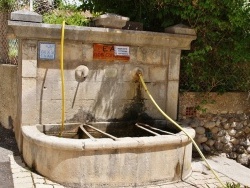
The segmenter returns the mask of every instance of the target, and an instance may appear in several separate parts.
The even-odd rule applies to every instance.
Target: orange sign
[[[115,45],[99,44],[93,44],[93,59],[102,60],[114,61],[115,60],[129,61],[130,58],[129,55],[121,55],[118,53],[120,55],[115,55]],[[129,47],[124,47],[127,48],[129,49]]]

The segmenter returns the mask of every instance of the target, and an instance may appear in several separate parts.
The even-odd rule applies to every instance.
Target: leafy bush
[[[191,50],[182,54],[181,75],[181,80],[180,87],[182,90],[197,91],[218,91],[222,92],[229,91],[246,91],[250,90],[250,54],[250,6],[248,1],[244,0],[231,1],[225,0],[192,0],[188,1],[178,0],[142,0],[138,1],[130,0],[89,0],[87,1],[83,0],[83,4],[79,7],[83,10],[89,10],[93,12],[110,12],[130,17],[130,20],[142,22],[145,30],[154,31],[164,31],[165,26],[166,27],[180,23],[186,24],[197,31],[197,40],[193,42]]]
[[[43,17],[43,22],[53,24],[61,24],[64,19],[67,25],[72,25],[85,26],[87,25],[89,21],[86,17],[81,14],[81,12],[70,12],[63,10],[62,10],[58,12],[48,13],[44,14]]]
[[[61,24],[65,19],[66,24],[69,25],[73,25],[84,26],[88,25],[89,21],[84,15],[83,11],[76,9],[78,8],[74,5],[64,5],[58,1],[57,2],[56,7],[58,8],[50,12],[43,14],[43,22],[53,24]]]
[[[8,11],[7,12],[11,10],[14,6],[16,2],[15,0],[0,0],[0,11],[6,11],[4,12]]]

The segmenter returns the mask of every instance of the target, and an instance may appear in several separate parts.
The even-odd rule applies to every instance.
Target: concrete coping
[[[95,27],[96,26],[98,26],[110,28],[116,28],[121,29],[125,26],[127,21],[129,21],[129,19],[128,17],[124,17],[116,14],[111,13],[107,13],[102,15],[101,15],[93,19]]]
[[[11,20],[21,21],[26,22],[34,22],[41,23],[42,21],[42,16],[39,14],[38,13],[26,10],[18,10],[20,11],[11,12]]]
[[[120,149],[135,148],[154,147],[159,146],[167,146],[172,147],[178,145],[184,145],[190,143],[191,141],[182,131],[174,135],[165,135],[146,137],[132,137],[134,138],[128,137],[120,138],[115,141],[109,138],[102,138],[94,140],[88,139],[77,139],[63,138],[54,136],[50,136],[45,134],[41,132],[42,125],[36,125],[34,126],[22,126],[22,133],[24,138],[31,142],[41,146],[50,148],[66,150],[82,151],[85,150],[99,150],[97,149],[106,150]],[[184,128],[186,132],[194,138],[195,134],[194,129],[188,127]]]
[[[116,44],[134,46],[152,46],[163,47],[179,49],[186,50],[190,49],[191,41],[195,40],[197,36],[190,35],[178,34],[164,33],[143,31],[127,30],[106,28],[94,27],[87,27],[66,25],[65,28],[65,41],[70,40],[76,41],[80,41],[84,43],[93,43],[112,44]],[[13,33],[17,38],[25,38],[40,40],[46,40],[51,41],[56,40],[60,40],[61,36],[61,25],[57,24],[51,24],[37,23],[14,21],[8,21],[9,32]]]

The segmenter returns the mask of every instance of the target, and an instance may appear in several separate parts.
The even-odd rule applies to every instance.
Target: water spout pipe
[[[144,89],[155,106],[165,118],[175,125],[176,127],[185,133],[192,142],[200,155],[208,167],[212,172],[216,178],[222,186],[222,187],[226,187],[222,182],[216,173],[212,168],[210,164],[208,162],[203,154],[194,140],[184,129],[171,118],[163,111],[155,101],[148,90],[146,85],[143,79],[142,75],[139,70],[137,73],[144,88]]]

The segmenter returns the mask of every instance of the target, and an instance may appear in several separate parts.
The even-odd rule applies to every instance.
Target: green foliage
[[[84,17],[86,16],[81,15],[81,12],[71,12],[71,13],[63,11],[59,11],[61,12],[52,13],[48,13],[43,15],[43,21],[44,23],[57,24],[61,24],[63,21],[64,20],[67,25],[73,25],[84,26],[88,25],[89,20]]]
[[[226,186],[226,188],[240,188],[241,186],[238,182],[237,184],[233,182],[234,183],[228,183],[227,181]]]
[[[53,12],[45,13],[43,16],[43,21],[44,23],[55,24],[61,24],[65,19],[65,23],[68,25],[70,25],[85,26],[89,24],[89,20],[83,15],[81,10],[78,10],[76,6],[74,5],[63,5],[61,2],[61,0],[56,1],[58,9],[51,11]]]
[[[4,11],[7,12],[11,10],[14,6],[16,2],[15,0],[0,0],[0,11]]]
[[[89,10],[93,12],[108,12],[130,17],[130,20],[142,22],[145,30],[163,32],[165,27],[181,23],[185,24],[196,30],[197,34],[197,40],[193,42],[191,50],[182,54],[181,71],[181,79],[180,88],[184,90],[195,91],[217,91],[221,92],[230,91],[246,91],[250,90],[250,54],[250,4],[245,0],[192,0],[188,1],[178,0],[108,0],[82,0],[83,2],[79,8],[83,10]]]

